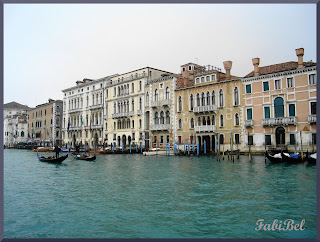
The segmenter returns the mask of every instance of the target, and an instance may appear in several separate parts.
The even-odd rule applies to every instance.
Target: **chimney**
[[[259,69],[260,59],[258,58],[254,58],[253,57],[252,62],[254,66],[254,76],[258,76],[259,74]]]
[[[232,66],[232,61],[227,61],[223,62],[225,70],[226,70],[226,80],[230,80],[231,79],[230,70]]]
[[[296,54],[298,57],[298,68],[302,68],[304,67],[303,62],[304,48],[298,48],[300,49],[296,49]]]

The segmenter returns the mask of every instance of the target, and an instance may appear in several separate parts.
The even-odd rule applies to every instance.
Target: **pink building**
[[[316,71],[316,63],[312,62],[303,62],[304,48],[296,49],[297,61],[293,61],[277,64],[267,66],[259,67],[260,59],[256,58],[252,59],[254,70],[248,74],[242,79],[244,104],[243,108],[244,118],[244,128],[243,137],[246,151],[251,146],[251,151],[265,151],[265,145],[267,149],[274,148],[282,148],[291,151],[297,150],[299,152],[302,146],[303,151],[316,149],[316,99],[317,93],[316,84],[317,80]]]

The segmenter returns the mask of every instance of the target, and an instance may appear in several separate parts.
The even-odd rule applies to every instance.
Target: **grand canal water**
[[[246,155],[233,162],[226,160],[219,162],[212,157],[148,157],[140,155],[99,155],[94,163],[67,158],[61,165],[48,164],[38,161],[34,152],[25,150],[4,150],[4,238],[316,238],[316,167],[302,164],[297,165],[275,164],[265,163],[262,156],[253,157],[251,164]],[[292,219],[297,223],[305,219],[304,231],[255,231],[256,223],[260,218],[271,224],[276,219],[281,220]]]

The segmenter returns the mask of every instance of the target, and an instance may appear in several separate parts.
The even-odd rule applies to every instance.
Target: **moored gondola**
[[[68,153],[66,156],[62,156],[58,158],[54,157],[55,156],[49,157],[51,156],[47,157],[41,156],[38,154],[37,155],[38,159],[43,162],[54,163],[60,163],[64,161],[68,156]]]
[[[287,153],[281,152],[281,156],[283,161],[284,162],[292,164],[302,163],[303,161],[300,155],[301,154],[291,154],[291,155]]]
[[[266,150],[265,155],[269,160],[270,162],[275,163],[282,163],[283,161],[280,153],[278,154],[273,155],[273,156],[269,154],[268,153]]]
[[[78,160],[92,161],[96,160],[96,155],[92,156],[87,156],[84,154],[73,154],[73,157]]]
[[[308,150],[303,160],[304,161],[309,163],[310,164],[316,164],[317,154],[317,153],[310,154],[309,155]]]

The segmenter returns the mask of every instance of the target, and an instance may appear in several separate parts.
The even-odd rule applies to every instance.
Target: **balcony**
[[[95,104],[97,105],[92,105],[90,106],[90,110],[95,109],[103,108],[103,104]]]
[[[75,109],[73,109],[69,110],[69,114],[80,112],[83,110],[79,108]]]
[[[149,105],[153,108],[160,106],[159,105],[159,101],[151,101],[151,105]]]
[[[159,131],[170,130],[170,124],[153,124],[155,125],[150,125],[150,130],[153,131]]]
[[[128,117],[129,116],[129,112],[122,112],[120,113],[116,113],[112,114],[112,117],[113,119],[120,118]]]
[[[195,126],[195,131],[198,132],[212,132],[216,130],[216,126],[214,125],[206,125],[202,126]]]
[[[142,110],[137,110],[137,115],[141,116],[140,115],[142,114]]]
[[[170,105],[170,101],[172,100],[168,99],[164,99],[162,102],[162,106],[169,106]]]
[[[245,127],[253,126],[254,125],[254,121],[252,120],[245,120]]]
[[[316,114],[312,114],[314,115],[309,115],[308,118],[308,122],[311,123],[316,123]]]
[[[193,112],[196,113],[211,112],[216,112],[217,110],[217,106],[215,105],[209,105],[205,106],[198,106],[193,108]]]
[[[103,125],[101,124],[95,124],[94,126],[93,124],[91,128],[94,129],[102,129],[103,127]]]
[[[293,117],[284,117],[276,118],[262,119],[262,124],[265,126],[269,126],[284,125],[288,125],[293,124],[294,126],[297,122],[297,117],[295,116],[291,116]]]

